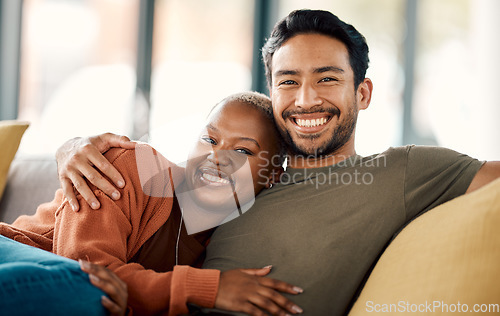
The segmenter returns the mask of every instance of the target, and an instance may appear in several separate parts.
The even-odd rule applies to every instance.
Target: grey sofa
[[[0,222],[12,223],[19,215],[29,215],[34,214],[38,205],[52,200],[55,192],[59,187],[59,183],[57,175],[57,166],[54,156],[27,156],[18,154],[10,166],[8,178],[4,193],[0,201]]]

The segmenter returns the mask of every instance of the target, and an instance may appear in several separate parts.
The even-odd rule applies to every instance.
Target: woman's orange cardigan
[[[198,269],[187,266],[175,266],[173,271],[161,273],[146,269],[136,263],[127,263],[150,237],[168,220],[173,205],[173,188],[170,184],[173,177],[182,177],[181,172],[172,172],[175,165],[167,166],[169,162],[150,147],[142,147],[150,150],[143,151],[137,160],[137,150],[111,149],[105,155],[123,176],[126,184],[120,191],[122,197],[116,202],[91,185],[101,204],[101,209],[93,211],[79,195],[81,208],[79,212],[73,211],[63,196],[62,190],[58,190],[53,201],[39,206],[35,215],[19,217],[12,225],[0,223],[0,234],[25,244],[31,245],[76,260],[81,259],[105,266],[127,283],[129,292],[129,304],[135,315],[163,314],[168,315],[176,315],[189,312],[185,303],[189,302],[206,307],[213,307],[218,289],[220,272],[218,270]],[[158,162],[158,156],[161,161],[165,175],[158,174],[144,183],[144,170],[139,174],[139,168],[150,167],[149,173],[158,171],[153,162]],[[142,167],[138,167],[138,160],[142,161]],[[143,192],[148,191],[153,194],[147,194]]]

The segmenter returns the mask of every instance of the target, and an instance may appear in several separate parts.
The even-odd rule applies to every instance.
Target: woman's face
[[[224,210],[230,208],[235,209],[236,203],[242,205],[252,200],[268,183],[274,171],[280,170],[280,166],[276,166],[279,152],[278,137],[272,123],[261,111],[250,105],[237,101],[232,101],[219,105],[213,110],[204,129],[201,133],[194,147],[190,153],[186,168],[186,183],[193,199],[197,204],[210,210]]]

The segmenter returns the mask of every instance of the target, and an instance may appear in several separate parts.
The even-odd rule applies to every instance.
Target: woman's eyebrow
[[[249,141],[255,143],[256,146],[260,149],[261,147],[258,142],[254,139],[249,137],[239,137],[240,140],[244,140]]]
[[[211,124],[210,123],[205,126],[207,129],[210,129],[214,131],[218,132],[218,129]]]
[[[252,142],[260,149],[261,147],[257,140],[253,139],[255,138],[247,137],[238,137],[239,140],[249,141]],[[216,132],[220,131],[210,123],[206,125],[206,128],[212,130]]]

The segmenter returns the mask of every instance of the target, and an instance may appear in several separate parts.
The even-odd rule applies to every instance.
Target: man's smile
[[[325,129],[335,116],[339,116],[340,112],[338,109],[334,108],[335,109],[328,109],[319,111],[309,112],[304,112],[290,111],[287,113],[285,112],[283,116],[285,120],[289,122],[296,131],[303,134],[312,134],[320,132]]]
[[[309,134],[312,133],[317,133],[324,129],[329,121],[330,122],[333,116],[331,114],[322,112],[316,112],[318,113],[302,114],[296,114],[289,116],[288,120],[291,122],[295,130],[301,133],[305,133]]]

